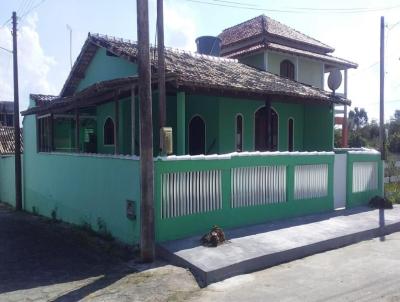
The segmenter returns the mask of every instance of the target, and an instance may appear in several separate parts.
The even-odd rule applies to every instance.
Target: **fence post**
[[[221,172],[221,182],[222,206],[222,210],[225,211],[229,210],[231,207],[231,169],[229,168],[227,169],[222,169]]]
[[[287,202],[294,201],[294,188],[295,182],[294,169],[294,165],[290,164],[287,166],[286,177],[286,190],[287,194],[286,199]]]

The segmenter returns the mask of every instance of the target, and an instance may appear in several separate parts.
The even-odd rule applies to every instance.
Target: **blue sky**
[[[349,71],[349,97],[353,102],[353,106],[365,107],[371,117],[378,117],[379,87],[379,24],[381,15],[385,16],[387,25],[386,80],[386,118],[393,114],[394,110],[400,108],[400,24],[393,27],[400,19],[400,2],[390,0],[382,1],[340,0],[333,2],[311,0],[297,1],[280,0],[272,2],[252,0],[235,0],[255,9],[250,10],[238,8],[216,6],[184,0],[165,0],[166,45],[193,50],[195,37],[202,35],[217,35],[225,28],[239,23],[263,13],[302,32],[320,40],[336,49],[334,55],[352,60],[360,64],[359,69]],[[10,17],[13,9],[22,15],[32,7],[39,6],[32,10],[19,23],[21,109],[26,109],[29,93],[58,94],[70,70],[68,24],[73,30],[73,61],[78,54],[88,32],[101,33],[136,40],[136,0],[116,0],[112,1],[94,0],[2,0],[0,7],[0,26]],[[0,50],[0,99],[12,100],[12,59],[10,54]],[[10,23],[0,29],[0,46],[11,48]],[[150,23],[151,40],[154,41],[156,9],[155,0],[150,0]],[[350,8],[371,8],[367,13],[348,13]],[[317,9],[347,9],[339,13],[321,12]],[[373,9],[398,6],[399,7],[378,11]],[[199,0],[204,2],[217,3],[213,0]]]

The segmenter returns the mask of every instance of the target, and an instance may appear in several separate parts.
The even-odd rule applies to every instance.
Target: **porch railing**
[[[160,158],[155,161],[155,199],[156,221],[156,236],[158,241],[170,240],[203,232],[215,225],[223,227],[232,227],[329,210],[333,208],[333,170],[334,152],[267,152],[263,153],[255,152],[215,156],[188,156]]]

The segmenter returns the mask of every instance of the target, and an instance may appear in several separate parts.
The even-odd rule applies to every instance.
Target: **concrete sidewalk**
[[[216,248],[208,248],[200,245],[200,236],[162,243],[158,247],[159,255],[177,265],[190,268],[201,285],[205,285],[237,275],[251,272],[310,255],[380,236],[386,235],[400,230],[400,206],[395,206],[393,210],[374,210],[364,207],[347,210],[342,210],[329,213],[309,216],[271,223],[251,226],[229,230],[225,232],[229,242]]]

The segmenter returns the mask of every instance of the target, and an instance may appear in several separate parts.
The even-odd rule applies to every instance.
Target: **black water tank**
[[[221,39],[217,37],[211,36],[201,36],[196,39],[197,48],[197,52],[201,54],[216,56],[220,56],[221,44]]]

